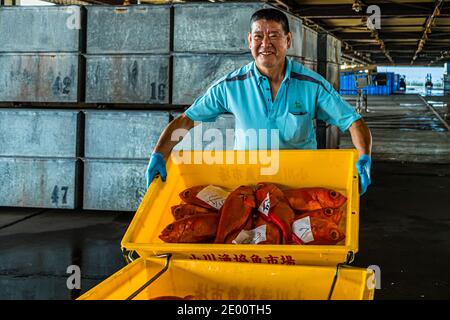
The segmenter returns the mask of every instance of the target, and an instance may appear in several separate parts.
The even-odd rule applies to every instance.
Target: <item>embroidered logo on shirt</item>
[[[308,112],[302,111],[303,108],[301,103],[297,101],[296,100],[295,104],[291,105],[290,111],[289,112],[294,115],[304,115]]]

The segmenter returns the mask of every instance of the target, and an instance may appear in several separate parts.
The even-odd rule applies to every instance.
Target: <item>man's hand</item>
[[[370,173],[371,169],[371,158],[368,154],[364,154],[359,157],[356,167],[358,171],[360,180],[360,195],[362,195],[366,192],[367,188],[371,183]]]
[[[146,174],[147,184],[147,188],[149,187],[153,179],[157,173],[159,173],[161,177],[162,181],[166,181],[167,172],[166,171],[166,163],[162,154],[158,152],[154,152],[156,153],[152,153],[147,169]]]
[[[146,173],[147,185],[147,189],[158,172],[164,182],[167,176],[166,167],[166,163],[164,159],[164,155],[169,156],[173,148],[184,136],[190,129],[194,127],[194,122],[183,113],[183,114],[178,117],[170,122],[163,131],[158,140],[155,146],[154,150],[158,150],[152,153],[147,169]],[[183,135],[178,132],[176,140],[172,138],[173,132],[179,129],[182,129]]]

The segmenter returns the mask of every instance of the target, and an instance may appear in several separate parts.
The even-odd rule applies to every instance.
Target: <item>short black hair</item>
[[[268,8],[264,8],[266,9],[261,9],[255,12],[252,16],[250,20],[250,31],[253,23],[258,20],[277,21],[275,22],[281,23],[283,29],[286,34],[290,31],[288,19],[286,15],[282,12],[276,9]]]

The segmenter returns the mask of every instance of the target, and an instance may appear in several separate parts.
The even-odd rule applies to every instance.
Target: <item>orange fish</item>
[[[256,244],[280,244],[282,239],[281,238],[281,234],[279,228],[273,223],[267,221],[263,219],[256,209],[254,209],[243,229],[241,230],[238,230],[230,234],[226,239],[225,243],[233,243],[233,242],[242,230],[247,231],[253,230],[263,225],[266,225],[266,231],[264,235],[266,241],[260,241]]]
[[[290,205],[294,210],[298,210],[304,212],[322,209],[323,208],[337,208],[342,206],[346,202],[347,198],[339,192],[332,190],[324,188],[302,188],[298,189],[294,189],[284,190],[283,192],[287,199]]]
[[[258,219],[257,217],[255,228],[260,226],[266,224],[266,240],[258,243],[259,244],[281,244],[282,240],[282,238],[280,230],[275,224],[267,221],[263,219],[261,215],[259,215]]]
[[[175,220],[178,220],[188,216],[191,216],[201,214],[216,213],[217,215],[218,211],[216,210],[210,210],[199,206],[188,204],[179,204],[181,205],[176,205],[171,207],[171,211],[173,216],[174,216]]]
[[[314,217],[310,217],[310,222],[312,235],[314,240],[306,243],[300,239],[300,238],[294,231],[292,234],[293,241],[298,244],[317,245],[334,245],[341,241],[345,238],[345,233],[333,222],[327,219],[323,219]]]
[[[223,204],[219,212],[220,216],[219,224],[217,229],[217,233],[214,243],[225,243],[225,239],[232,233],[243,228],[247,223],[248,219],[251,214],[253,208],[256,206],[253,188],[249,186],[240,186],[229,194],[229,195]]]
[[[204,189],[208,185],[203,185],[199,186],[196,186],[186,189],[179,194],[180,197],[185,203],[200,206],[207,209],[215,210],[217,209],[213,207],[207,203],[197,197],[197,194]]]
[[[165,242],[174,243],[192,243],[205,242],[214,239],[216,234],[219,217],[215,212],[211,214],[201,214],[193,216],[189,216],[175,221],[167,226],[158,237]]]
[[[278,187],[273,184],[267,183],[258,183],[256,194],[258,209],[262,217],[267,221],[274,223],[282,232],[284,243],[290,243],[292,236],[291,226],[295,218],[294,212],[290,207],[283,193]]]
[[[253,211],[252,214],[249,215],[247,221],[243,227],[242,229],[238,229],[233,232],[232,232],[227,236],[225,241],[223,242],[229,244],[233,243],[232,241],[236,239],[236,238],[242,230],[246,230],[246,231],[254,229],[255,226],[254,219],[255,221],[254,216]]]
[[[306,217],[306,216],[325,219],[330,219],[330,220],[338,225],[342,217],[342,212],[340,208],[322,208],[324,209],[320,209],[312,211],[306,212],[308,213],[299,212],[296,215],[296,219],[300,219]]]

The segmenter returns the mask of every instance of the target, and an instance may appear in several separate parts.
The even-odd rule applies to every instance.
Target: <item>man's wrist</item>
[[[151,157],[155,157],[159,158],[164,159],[164,155],[160,152],[158,152],[154,151],[153,153],[152,151]]]

